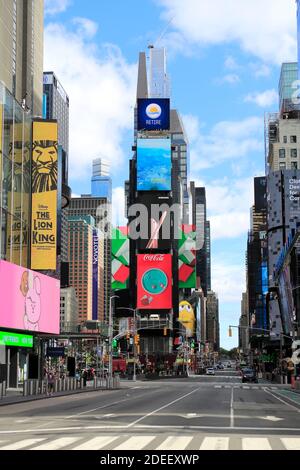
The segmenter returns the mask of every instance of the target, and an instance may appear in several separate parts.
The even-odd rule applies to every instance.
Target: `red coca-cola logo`
[[[164,261],[164,255],[158,254],[148,254],[144,255],[144,261],[149,261],[160,262]]]

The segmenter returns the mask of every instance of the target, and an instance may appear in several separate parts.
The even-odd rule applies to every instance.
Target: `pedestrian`
[[[52,396],[54,391],[54,385],[55,377],[54,372],[50,369],[47,375],[48,390],[47,394],[48,396]]]

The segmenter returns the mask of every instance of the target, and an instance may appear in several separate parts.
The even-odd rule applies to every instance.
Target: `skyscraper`
[[[0,54],[1,60],[0,75],[0,79],[19,103],[29,108],[33,116],[42,117],[43,77],[43,29],[44,7],[44,0],[0,0]]]
[[[91,195],[94,197],[106,198],[108,201],[112,201],[112,181],[110,175],[110,163],[100,158],[98,158],[93,160],[93,170],[91,182]]]
[[[92,269],[93,263],[93,231],[95,223],[93,217],[87,215],[85,216],[68,216],[69,240],[70,278],[70,285],[75,289],[78,302],[78,322],[83,323],[88,320],[92,320],[92,308],[93,286],[93,273]]]
[[[62,185],[61,192],[61,206],[60,217],[61,215],[60,252],[61,270],[60,277],[62,287],[68,287],[68,227],[68,207],[71,196],[71,190],[68,185],[69,136],[69,97],[57,77],[53,72],[44,72],[43,77],[43,117],[46,119],[56,119],[58,124],[58,144],[61,150],[60,168]]]
[[[297,61],[292,63],[284,63],[282,64],[280,77],[278,90],[279,94],[279,107],[280,115],[282,116],[284,112],[287,112],[291,110],[295,109],[295,104],[293,102],[293,95],[298,88],[296,83],[295,83],[298,79],[298,65]]]
[[[206,320],[207,336],[207,340],[210,344],[212,351],[218,351],[220,346],[219,327],[219,304],[218,297],[216,293],[212,291],[208,291],[207,295],[206,312]]]
[[[109,316],[109,298],[111,290],[111,242],[110,238],[111,230],[111,225],[110,204],[108,204],[107,199],[88,196],[83,196],[76,198],[72,198],[70,202],[69,211],[69,216],[92,216],[95,221],[96,228],[102,232],[103,236],[103,289],[100,290],[102,298],[98,300],[99,305],[103,305],[103,319],[107,320]]]
[[[167,73],[166,52],[165,48],[154,48],[153,46],[149,46],[149,98],[170,98],[170,82],[169,77]]]

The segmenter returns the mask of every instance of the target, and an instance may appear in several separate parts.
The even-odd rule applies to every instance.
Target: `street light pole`
[[[131,308],[127,307],[118,307],[118,310],[128,310],[133,312],[134,323],[134,327],[133,350],[134,359],[133,374],[133,381],[136,381],[136,349],[135,338],[137,333],[136,314],[136,309]]]
[[[119,296],[115,295],[114,295],[110,297],[110,301],[109,318],[109,329],[108,333],[109,339],[109,365],[108,369],[109,385],[109,389],[112,385],[113,365],[112,350],[113,330],[113,320],[112,303],[112,299],[115,298],[119,298]]]

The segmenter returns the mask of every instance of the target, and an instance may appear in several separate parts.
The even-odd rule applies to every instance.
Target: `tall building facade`
[[[206,312],[206,338],[210,345],[212,351],[218,351],[220,347],[219,321],[219,304],[218,297],[216,293],[212,291],[208,291],[207,295]]]
[[[109,317],[109,301],[111,290],[111,211],[111,207],[106,198],[100,198],[88,196],[83,196],[78,198],[72,198],[70,202],[69,211],[69,216],[84,216],[89,215],[94,218],[96,228],[101,231],[103,239],[102,243],[103,249],[103,281],[101,281],[103,288],[99,294],[103,297],[99,300],[99,304],[103,306],[103,314],[100,316],[107,321]]]
[[[69,274],[70,278],[70,286],[74,288],[75,290],[78,301],[78,321],[80,325],[87,321],[92,319],[93,278],[93,272],[92,268],[93,264],[93,231],[95,224],[93,217],[87,215],[85,216],[70,216],[69,214],[68,218],[69,244],[68,242],[69,250],[70,270]]]
[[[5,85],[18,103],[29,109],[32,115],[38,117],[42,117],[43,84],[43,40],[44,18],[44,0],[0,0],[0,54],[1,60],[0,75],[0,79]]]
[[[297,61],[292,63],[283,63],[281,69],[279,84],[279,109],[281,117],[284,113],[295,109],[295,104],[293,101],[293,96],[297,90],[298,70],[298,65]]]
[[[192,212],[192,221],[196,226],[197,236],[202,248],[198,249],[196,255],[196,271],[199,287],[201,286],[205,296],[207,296],[207,292],[211,289],[211,259],[210,236],[210,224],[207,219],[206,210],[206,191],[204,187],[195,187],[194,182],[191,182]]]
[[[110,163],[100,158],[98,158],[93,160],[93,167],[91,183],[91,194],[93,197],[104,198],[111,202],[112,200],[112,181],[110,175]]]
[[[69,273],[68,256],[68,208],[71,197],[71,190],[68,185],[68,172],[69,150],[69,97],[54,72],[44,72],[43,77],[43,117],[46,119],[53,119],[57,120],[58,126],[58,144],[60,148],[61,156],[60,160],[61,186],[61,205],[60,218],[61,216],[60,227],[59,260],[61,264],[60,278],[62,287],[67,287],[69,284],[68,271]]]
[[[69,332],[74,333],[78,332],[78,326],[79,322],[78,317],[78,300],[76,296],[76,292],[74,287],[68,287],[66,288],[62,288],[60,292],[60,332],[65,333]]]

